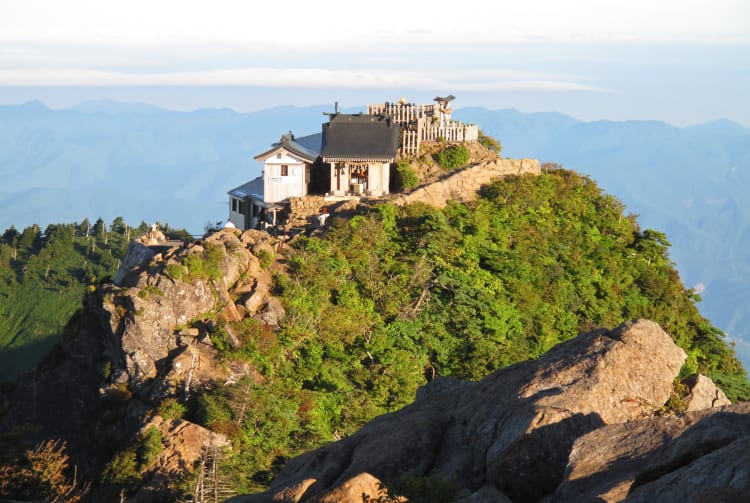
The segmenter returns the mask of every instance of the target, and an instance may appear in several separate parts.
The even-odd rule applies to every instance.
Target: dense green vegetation
[[[443,210],[421,204],[399,208],[386,204],[348,220],[334,219],[330,231],[321,237],[296,238],[287,257],[287,269],[275,274],[276,290],[287,310],[287,319],[278,332],[251,320],[233,326],[245,345],[231,356],[251,360],[267,378],[264,385],[243,382],[203,395],[193,403],[192,418],[233,437],[236,445],[224,460],[226,478],[240,493],[262,489],[288,456],[350,434],[376,415],[399,408],[412,401],[417,387],[438,375],[473,380],[520,360],[537,357],[556,344],[595,327],[613,327],[630,318],[643,317],[658,321],[689,354],[682,374],[703,372],[721,384],[732,400],[750,398],[750,388],[745,373],[723,336],[696,308],[697,295],[685,289],[669,260],[666,236],[654,230],[641,230],[633,216],[623,214],[623,205],[588,179],[566,170],[554,170],[539,176],[510,177],[488,187],[474,204],[453,203]],[[224,347],[221,328],[213,336],[218,347]]]
[[[371,418],[412,402],[417,388],[438,375],[477,380],[493,371],[519,361],[539,356],[556,344],[595,327],[613,327],[630,318],[643,317],[658,321],[689,354],[682,375],[701,371],[719,383],[732,400],[750,399],[750,383],[721,332],[699,314],[696,293],[686,290],[669,259],[667,236],[655,230],[642,230],[617,199],[603,193],[593,181],[562,169],[550,169],[540,176],[508,177],[485,188],[478,200],[470,204],[455,202],[443,209],[417,204],[401,207],[381,203],[350,219],[334,218],[327,233],[296,237],[275,264],[271,255],[263,256],[263,267],[274,271],[274,294],[281,299],[288,314],[277,331],[250,317],[232,324],[231,331],[241,343],[234,351],[227,338],[227,326],[212,322],[212,342],[225,358],[249,360],[266,379],[261,383],[246,379],[229,386],[216,386],[184,401],[171,398],[153,408],[167,418],[185,417],[227,435],[235,444],[221,458],[221,484],[243,493],[263,490],[289,457],[355,432]],[[0,242],[0,367],[5,372],[21,347],[38,358],[44,353],[33,344],[51,344],[90,286],[113,275],[130,236],[120,218],[107,227],[103,222],[74,224],[6,231]],[[97,480],[103,490],[136,490],[142,473],[163,449],[159,431],[153,428],[110,458]],[[208,246],[204,254],[166,268],[172,278],[217,278],[221,249]],[[399,492],[438,501],[426,488],[448,496],[451,482],[417,478],[402,480]]]
[[[88,286],[114,276],[129,239],[150,230],[143,221],[138,228],[129,228],[121,218],[117,218],[108,226],[101,218],[92,224],[87,219],[80,223],[50,225],[42,230],[36,225],[28,227],[20,232],[12,227],[6,230],[0,238],[0,380],[5,380],[33,367],[56,343],[65,325],[79,306]]]
[[[435,155],[435,159],[442,168],[446,170],[453,170],[466,165],[470,158],[470,154],[467,148],[461,144],[453,144],[441,150]]]
[[[402,160],[397,163],[398,180],[400,181],[400,188],[405,189],[410,189],[416,187],[419,183],[419,177],[416,171],[411,166],[409,160]]]

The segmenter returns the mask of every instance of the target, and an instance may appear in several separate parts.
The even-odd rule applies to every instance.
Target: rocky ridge
[[[482,186],[488,184],[496,178],[512,175],[522,175],[527,174],[538,175],[542,172],[538,159],[519,159],[497,158],[492,160],[485,160],[449,174],[433,182],[422,185],[410,192],[391,196],[392,204],[401,205],[418,202],[425,203],[440,208],[444,207],[450,200],[469,201],[475,199]]]
[[[274,327],[286,315],[278,299],[271,295],[271,275],[267,268],[272,262],[279,243],[266,232],[223,230],[195,243],[158,242],[149,246],[138,240],[131,242],[114,283],[103,283],[88,297],[83,310],[70,322],[60,347],[32,375],[20,380],[12,394],[0,396],[13,406],[11,413],[0,418],[0,431],[10,431],[28,424],[37,425],[40,438],[57,438],[68,442],[71,461],[86,475],[112,458],[123,446],[136,445],[150,427],[158,428],[163,451],[139,470],[140,489],[131,501],[158,501],[182,478],[193,471],[208,450],[228,445],[227,438],[188,421],[161,417],[160,411],[169,400],[184,399],[199,390],[233,383],[246,376],[258,384],[264,378],[253,365],[245,361],[224,361],[215,346],[216,326],[251,318]],[[242,346],[241,336],[232,332],[230,323],[225,324],[229,345]]]
[[[412,405],[375,419],[354,435],[291,460],[265,493],[236,497],[232,502],[327,502],[404,501],[383,490],[407,479],[447,483],[455,495],[442,501],[482,502],[579,501],[736,501],[750,489],[750,477],[745,467],[750,460],[750,403],[731,405],[705,377],[693,378],[687,402],[714,407],[671,415],[664,410],[686,355],[655,322],[634,319],[613,330],[596,330],[559,345],[537,360],[515,364],[474,383],[440,378],[423,387]]]
[[[264,494],[238,497],[235,501],[363,501],[363,494],[372,501],[393,501],[383,490],[384,485],[396,487],[402,478],[447,484],[452,501],[622,501],[670,500],[674,484],[709,501],[731,498],[749,488],[746,475],[748,426],[747,404],[728,405],[726,398],[707,378],[698,375],[684,382],[691,391],[685,399],[685,415],[665,415],[664,408],[686,356],[655,323],[639,319],[611,331],[597,330],[555,347],[538,360],[518,363],[473,384],[440,377],[419,390],[415,403],[395,413],[378,417],[356,434],[292,460]],[[164,451],[140,469],[140,489],[131,501],[159,501],[182,476],[196,469],[208,450],[225,446],[228,439],[188,421],[168,417],[160,405],[198,390],[236,382],[246,376],[260,384],[264,377],[248,361],[221,361],[216,345],[224,338],[234,348],[243,345],[243,333],[233,331],[234,322],[253,318],[273,328],[286,316],[280,302],[272,296],[270,266],[280,244],[266,233],[226,229],[198,242],[177,245],[133,243],[114,284],[102,284],[87,300],[86,308],[68,329],[59,353],[14,393],[25,397],[8,417],[0,418],[5,428],[32,421],[57,438],[75,440],[73,460],[83,471],[106,462],[124,445],[135,445],[151,427],[158,429]],[[226,326],[226,333],[217,338],[216,326]]]

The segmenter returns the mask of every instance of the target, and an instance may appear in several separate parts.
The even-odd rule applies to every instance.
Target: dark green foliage
[[[171,419],[181,419],[187,414],[187,407],[172,397],[161,402],[157,414],[168,420]]]
[[[257,257],[259,261],[261,268],[266,269],[272,264],[273,260],[273,254],[265,250],[259,250],[257,253]]]
[[[539,176],[511,177],[488,186],[474,204],[453,203],[443,210],[418,203],[401,208],[385,204],[348,221],[337,219],[322,238],[301,237],[292,242],[287,256],[289,273],[275,275],[275,294],[281,297],[288,313],[284,325],[275,333],[255,320],[231,326],[244,345],[236,354],[256,364],[268,381],[263,385],[244,383],[222,388],[203,398],[203,421],[231,433],[240,446],[225,462],[226,474],[241,492],[261,490],[278,467],[272,463],[352,433],[375,416],[412,403],[416,389],[438,374],[476,380],[499,368],[540,355],[558,343],[596,327],[614,327],[631,318],[646,317],[659,322],[690,355],[685,372],[703,372],[724,385],[733,399],[750,397],[746,376],[720,331],[699,315],[694,295],[683,287],[669,259],[667,237],[653,230],[641,230],[617,199],[602,193],[593,181],[562,169]],[[424,486],[411,492],[432,499]],[[251,473],[238,477],[239,465]]]
[[[13,227],[6,230],[0,238],[0,380],[9,379],[33,366],[59,342],[68,321],[79,307],[86,292],[95,291],[99,283],[113,278],[130,239],[136,237],[140,232],[129,227],[118,216],[109,227],[101,218],[92,225],[87,219],[80,223],[48,225],[43,232],[36,224],[19,232]],[[155,290],[147,293],[160,294]]]
[[[32,226],[19,233],[12,228],[6,231],[0,241],[0,379],[7,379],[33,366],[59,341],[65,325],[79,306],[86,291],[95,288],[99,280],[114,276],[127,243],[122,235],[113,233],[103,234],[104,224],[98,220],[98,235],[88,223],[50,225],[42,233],[37,226]]]
[[[102,475],[102,483],[122,487],[126,489],[131,490],[138,486],[140,479],[136,450],[132,448],[118,452],[114,457],[106,466]]]
[[[468,162],[470,158],[470,154],[467,148],[461,144],[456,144],[447,147],[436,154],[435,159],[441,167],[446,170],[453,170],[465,166]]]
[[[618,200],[605,194],[590,180],[562,168],[536,176],[510,177],[487,186],[472,205],[454,202],[442,209],[420,204],[397,207],[386,203],[348,220],[335,218],[327,232],[319,237],[298,236],[284,249],[281,267],[274,274],[274,294],[282,300],[287,314],[278,331],[250,317],[239,323],[211,323],[211,341],[223,356],[250,361],[264,379],[246,377],[235,384],[210,387],[193,398],[190,418],[227,435],[234,444],[221,461],[221,479],[239,492],[261,491],[289,457],[352,433],[374,417],[412,402],[417,388],[438,375],[477,380],[502,367],[539,356],[558,343],[597,327],[612,328],[630,318],[645,317],[660,323],[689,354],[682,376],[699,371],[716,380],[733,400],[750,398],[750,388],[745,373],[720,331],[699,314],[694,293],[686,290],[669,259],[667,236],[657,231],[640,228]],[[105,482],[130,489],[152,450],[142,441],[114,457],[104,472]],[[221,250],[207,246],[204,255],[192,255],[168,274],[208,278],[220,276]],[[416,477],[395,488],[416,500],[434,501],[453,490],[449,482]],[[19,233],[10,228],[3,239],[24,253],[26,265],[46,250],[47,242],[34,230]],[[0,270],[6,285],[17,284],[21,276],[39,277],[39,267]],[[82,224],[66,230],[71,243],[82,239],[84,257],[92,248]],[[159,409],[165,417],[185,415],[185,408],[173,401]],[[0,250],[0,260],[15,264],[19,259],[10,257],[5,245]],[[109,231],[110,244],[120,235],[114,222]],[[679,410],[681,398],[676,395],[670,406]],[[80,289],[95,281],[86,275]],[[236,337],[231,348],[228,333]]]
[[[166,270],[167,274],[175,280],[179,281],[182,280],[185,274],[185,269],[182,265],[178,264],[166,264]]]
[[[151,425],[144,433],[139,441],[138,452],[138,458],[141,465],[146,467],[150,466],[163,451],[162,437],[161,432],[158,427]]]
[[[409,161],[405,160],[398,161],[397,168],[398,178],[400,182],[400,188],[405,189],[410,189],[416,187],[419,183],[419,177],[414,169],[410,165]]]

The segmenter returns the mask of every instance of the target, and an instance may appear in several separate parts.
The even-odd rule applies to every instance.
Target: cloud
[[[151,47],[198,43],[305,47],[314,44],[330,42],[346,45],[354,43],[376,44],[388,41],[403,43],[503,43],[525,41],[619,41],[658,42],[673,41],[705,43],[750,41],[750,17],[746,0],[612,0],[605,2],[598,0],[536,0],[532,2],[493,2],[470,8],[451,0],[432,0],[428,3],[386,0],[358,5],[356,10],[348,0],[328,0],[322,3],[303,0],[285,0],[283,4],[240,0],[215,0],[209,3],[201,0],[130,0],[126,3],[104,0],[3,0],[3,16],[0,20],[0,44],[19,43],[85,44]]]
[[[573,91],[606,92],[606,90],[580,82],[574,76],[531,72],[507,71],[461,71],[458,77],[451,72],[441,77],[440,72],[378,71],[335,70],[319,68],[266,68],[143,73],[133,72],[118,72],[82,69],[18,69],[0,70],[0,86],[244,86],[289,88],[329,88],[374,89],[405,88],[426,90],[485,91],[517,91],[522,90],[568,92]]]

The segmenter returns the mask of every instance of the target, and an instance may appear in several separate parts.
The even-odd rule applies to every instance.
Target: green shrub
[[[184,277],[185,271],[184,267],[179,264],[168,264],[166,267],[166,271],[169,276],[176,280],[180,281]]]
[[[489,150],[493,150],[499,154],[502,150],[502,147],[499,141],[492,137],[487,135],[480,130],[478,139],[479,143]]]
[[[204,269],[207,277],[213,280],[217,280],[221,279],[222,275],[221,265],[225,254],[224,246],[212,244],[206,245],[205,258],[205,267]]]
[[[144,433],[140,441],[138,448],[138,458],[142,466],[149,467],[163,451],[162,437],[160,429],[156,426],[152,424]]]
[[[268,269],[273,262],[273,254],[265,250],[259,250],[256,255],[259,260],[260,265],[262,269]]]
[[[136,452],[132,449],[127,449],[118,453],[106,466],[102,474],[102,482],[107,483],[121,485],[131,489],[138,486],[140,478],[136,456]]]
[[[205,252],[201,255],[195,253],[187,256],[183,259],[183,265],[188,268],[190,278],[195,279],[206,279],[219,280],[222,276],[221,266],[224,255],[224,247],[219,245],[211,244],[207,244],[205,248]]]
[[[225,397],[218,394],[202,394],[197,399],[196,420],[199,424],[208,428],[213,428],[218,423],[231,422],[234,418],[231,408]]]
[[[165,295],[163,291],[157,287],[153,285],[147,285],[138,293],[138,297],[144,299],[148,297],[148,294],[153,294],[162,297]]]
[[[204,277],[204,263],[201,257],[197,254],[190,254],[183,259],[183,265],[188,268],[188,272],[191,278],[200,278]]]
[[[187,407],[173,398],[170,398],[165,400],[161,403],[157,412],[160,416],[167,420],[172,419],[179,419],[184,417],[187,412]]]
[[[690,392],[689,387],[678,378],[673,382],[673,390],[667,402],[663,407],[664,412],[671,414],[679,414],[685,412],[687,408],[687,402]]]
[[[415,170],[411,168],[410,164],[407,160],[403,160],[398,163],[397,167],[397,171],[400,177],[401,185],[402,189],[409,189],[415,187],[419,184],[419,178]]]
[[[463,145],[457,144],[459,145],[452,145],[437,153],[436,160],[441,167],[446,170],[454,170],[467,164],[470,158],[470,154],[467,148]]]

